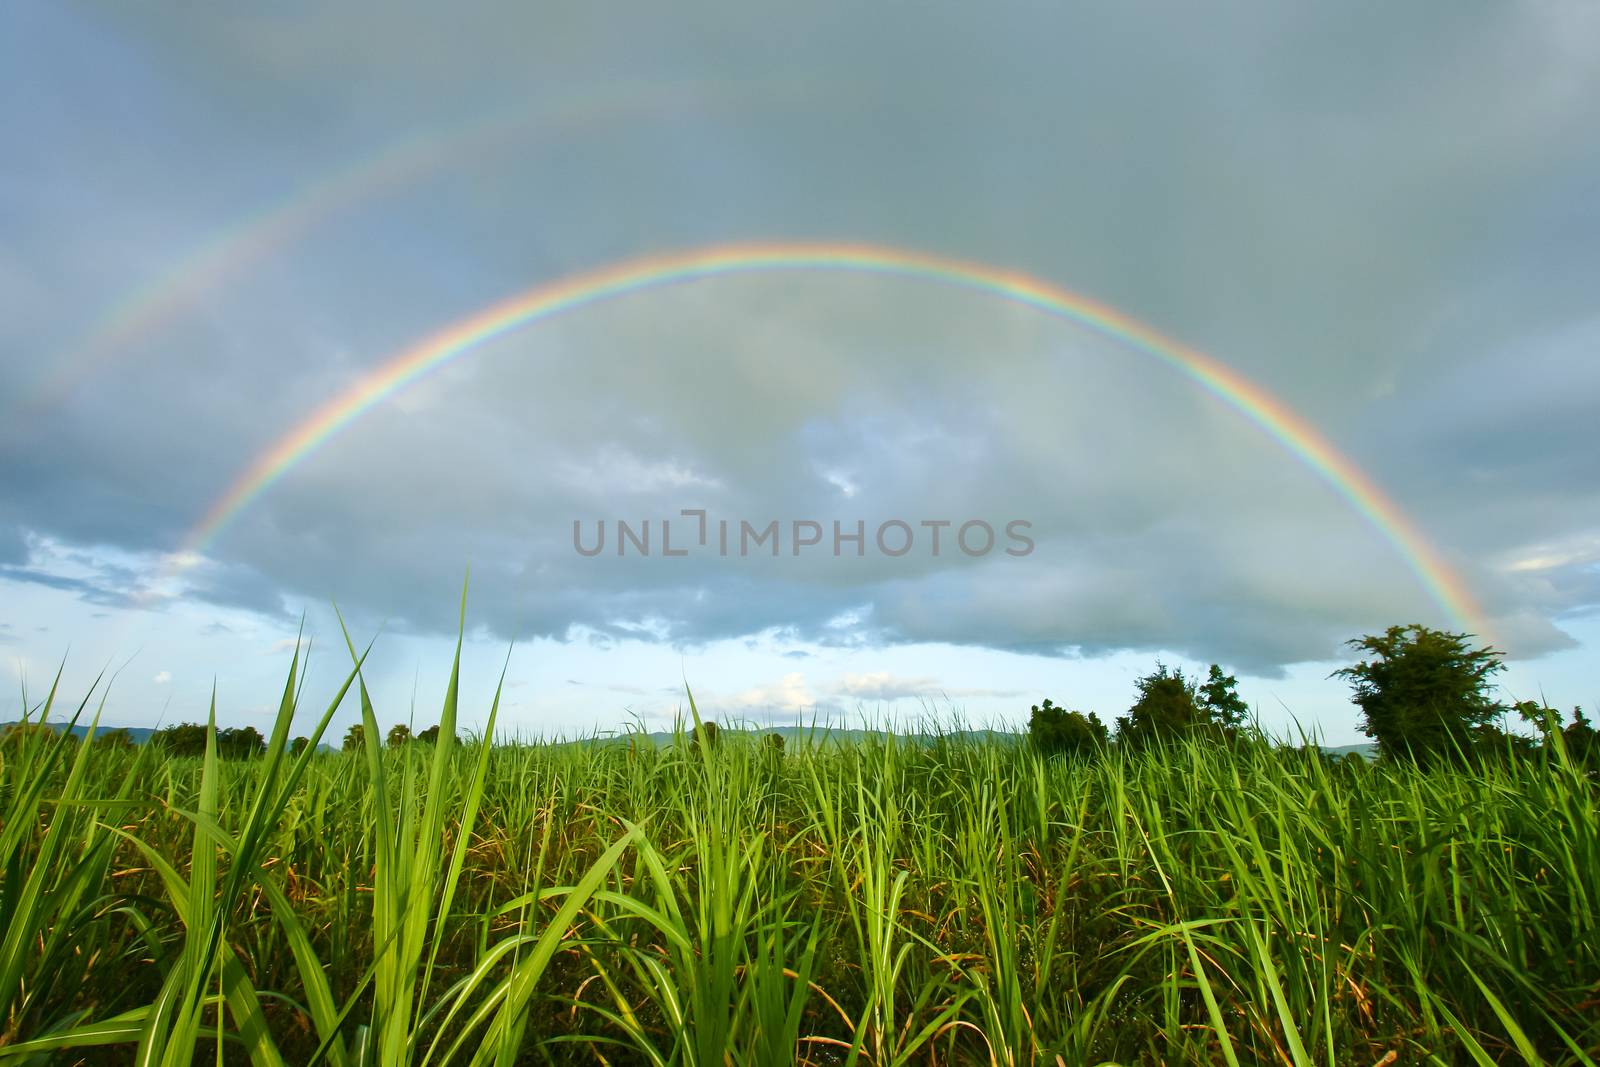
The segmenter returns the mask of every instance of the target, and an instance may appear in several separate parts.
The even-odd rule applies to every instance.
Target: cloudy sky
[[[1600,304],[1600,9],[1588,3],[1297,5],[746,5],[290,5],[228,14],[190,6],[23,3],[0,13],[0,684],[0,720],[41,695],[59,664],[75,700],[109,666],[108,723],[200,718],[214,681],[223,722],[267,724],[301,622],[314,644],[307,702],[328,698],[348,664],[331,604],[365,643],[381,719],[434,721],[469,566],[466,719],[480,719],[503,665],[507,728],[542,735],[670,722],[687,684],[718,717],[948,717],[1016,723],[1039,698],[1115,716],[1153,662],[1226,665],[1271,729],[1298,722],[1338,744],[1360,739],[1343,684],[1327,680],[1349,637],[1408,621],[1480,631],[1510,654],[1509,695],[1593,706],[1600,635]],[[1284,443],[1149,353],[1033,307],[925,278],[824,269],[739,271],[633,292],[504,332],[371,405],[202,540],[196,527],[262,455],[396,354],[500,301],[622,262],[736,243],[855,244],[962,259],[1100,301],[1221,362],[1307,422],[1386,494],[1478,609],[1465,619],[1432,596],[1412,560]],[[739,554],[739,523],[778,524],[780,553]],[[652,526],[651,554],[616,554],[617,520]],[[953,540],[967,521],[996,530],[991,551],[968,555]],[[880,550],[873,531],[898,519],[913,542],[902,556]],[[793,552],[795,522],[819,526],[822,545]],[[867,536],[834,554],[833,523]],[[663,556],[661,521],[690,552]]]

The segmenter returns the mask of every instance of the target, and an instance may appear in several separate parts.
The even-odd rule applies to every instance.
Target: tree
[[[433,725],[419,732],[414,738],[418,741],[433,744],[437,744],[439,737],[440,729],[438,725]]]
[[[1072,756],[1094,752],[1107,742],[1108,729],[1095,713],[1072,711],[1056,706],[1047,697],[1042,704],[1032,706],[1029,723],[1029,738],[1036,749],[1045,756],[1063,755]]]
[[[135,746],[131,735],[126,728],[115,728],[96,732],[93,742],[94,747],[123,750],[130,750]]]
[[[1117,738],[1119,742],[1139,746],[1192,733],[1209,720],[1208,713],[1202,708],[1198,695],[1197,680],[1186,679],[1180,670],[1168,668],[1158,661],[1156,670],[1136,681],[1138,698],[1127,714],[1117,719]]]
[[[290,755],[294,757],[300,756],[304,751],[310,747],[311,743],[310,739],[304,736],[300,736],[293,739],[290,746]]]
[[[351,726],[342,741],[342,750],[347,752],[363,750],[365,745],[364,730],[362,723],[356,723]]]
[[[1565,747],[1575,763],[1594,769],[1600,768],[1600,732],[1595,729],[1585,715],[1581,707],[1574,707],[1573,712],[1574,721],[1562,731]]]
[[[1236,691],[1237,681],[1234,676],[1225,675],[1218,664],[1212,663],[1206,681],[1198,690],[1200,701],[1209,714],[1210,722],[1226,731],[1234,731],[1244,726],[1249,712],[1249,707]]]
[[[77,737],[69,731],[58,730],[47,724],[36,722],[16,722],[0,728],[0,748],[13,753],[31,749],[37,752],[40,747],[59,741],[69,745],[77,742]]]
[[[1413,624],[1389,627],[1382,635],[1366,635],[1347,643],[1373,657],[1332,673],[1351,682],[1355,702],[1363,711],[1363,732],[1376,740],[1383,758],[1409,758],[1424,765],[1471,751],[1477,733],[1506,711],[1492,696],[1491,675],[1503,669],[1503,653],[1488,647],[1473,649],[1469,646],[1470,635],[1450,633]]]
[[[207,740],[207,727],[192,723],[181,723],[155,731],[149,741],[171,757],[197,757],[205,754]]]
[[[1559,741],[1573,761],[1580,765],[1600,763],[1600,736],[1589,721],[1581,707],[1574,707],[1571,724],[1563,725],[1563,716],[1558,710],[1531,701],[1522,701],[1511,707],[1522,719],[1535,727],[1546,749],[1552,748]]]
[[[247,758],[257,756],[265,752],[266,740],[255,727],[246,726],[234,728],[226,728],[217,732],[217,751],[220,758]]]
[[[406,724],[398,723],[391,727],[386,737],[387,745],[392,748],[398,748],[403,746],[412,739],[411,731]]]

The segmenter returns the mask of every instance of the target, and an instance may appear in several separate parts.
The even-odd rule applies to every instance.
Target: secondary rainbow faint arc
[[[89,328],[65,348],[53,354],[36,380],[9,400],[0,398],[0,416],[34,418],[55,406],[136,343],[150,337],[224,288],[242,273],[312,231],[331,216],[365,202],[386,187],[401,185],[512,140],[516,135],[583,129],[602,119],[642,115],[691,103],[700,109],[787,100],[796,86],[786,78],[756,80],[735,96],[726,83],[702,80],[664,83],[615,82],[603,95],[590,93],[559,100],[532,113],[518,109],[486,115],[453,128],[420,130],[303,184],[214,233],[90,319]]]
[[[1344,456],[1315,428],[1267,390],[1227,366],[1106,305],[1028,275],[975,262],[875,245],[838,243],[763,243],[714,246],[632,259],[536,286],[458,321],[383,361],[282,436],[247,467],[188,534],[176,559],[193,560],[252,501],[353,420],[429,372],[495,338],[553,316],[645,290],[730,275],[783,271],[853,272],[932,281],[1010,300],[1092,329],[1168,364],[1256,424],[1343,496],[1399,552],[1433,600],[1457,625],[1484,636],[1489,631],[1469,589],[1400,509],[1358,466]]]

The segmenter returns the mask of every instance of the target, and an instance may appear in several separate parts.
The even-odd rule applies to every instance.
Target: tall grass
[[[1469,772],[1341,763],[1263,744],[1188,744],[1063,763],[1001,738],[871,736],[854,745],[803,745],[785,754],[731,731],[717,743],[501,745],[456,740],[458,660],[440,707],[440,743],[384,748],[356,649],[338,697],[314,712],[320,735],[347,699],[359,705],[367,746],[359,753],[287,755],[289,725],[299,709],[300,658],[292,660],[266,756],[256,760],[161,759],[29,732],[1,748],[0,1062],[393,1064],[638,1063],[662,1065],[1203,1063],[1337,1065],[1389,1062],[1592,1064],[1600,1055],[1600,785],[1558,750]]]

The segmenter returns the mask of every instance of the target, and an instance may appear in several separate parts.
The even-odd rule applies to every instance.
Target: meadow
[[[441,703],[439,741],[388,747],[357,670],[327,707],[300,709],[297,656],[265,756],[178,758],[19,730],[0,749],[4,941],[0,948],[0,1063],[511,1064],[1249,1064],[1592,1063],[1600,1056],[1600,784],[1558,749],[1467,770],[1335,759],[1250,738],[1049,760],[1022,743],[957,735],[800,745],[724,730],[718,742],[489,745],[457,737],[455,681]],[[288,752],[295,713],[318,719],[317,741],[343,701],[362,706],[366,752]],[[39,712],[93,722],[97,703],[70,706],[53,690]]]

